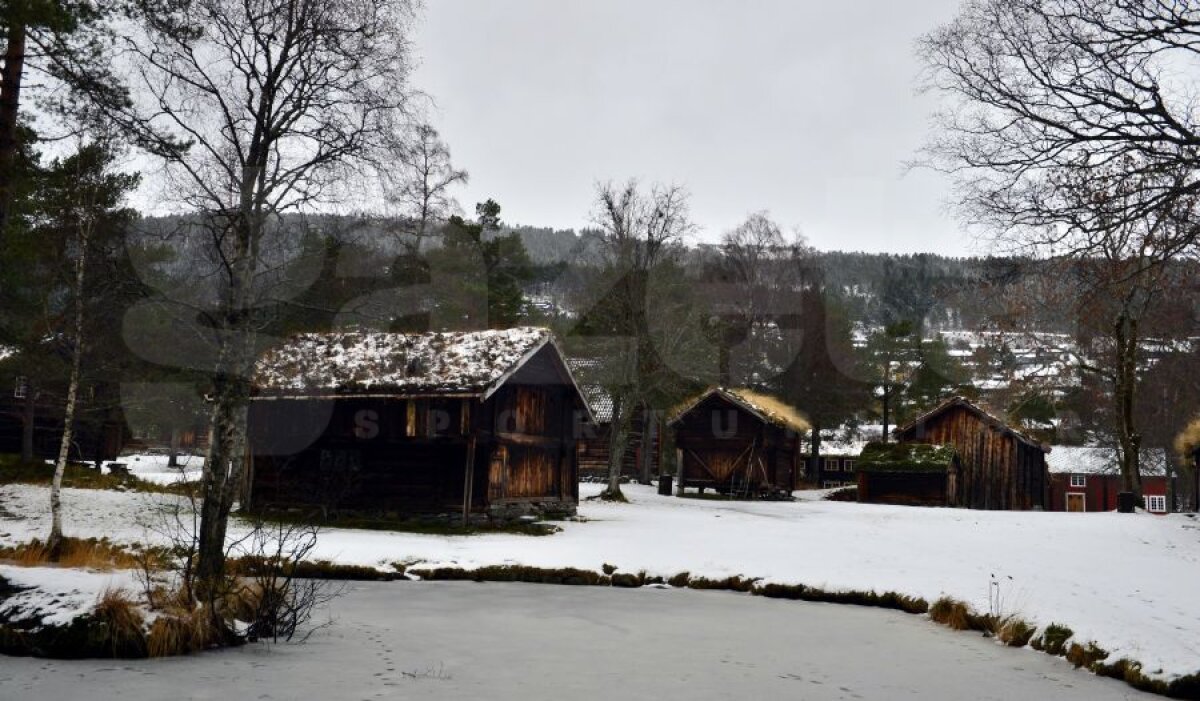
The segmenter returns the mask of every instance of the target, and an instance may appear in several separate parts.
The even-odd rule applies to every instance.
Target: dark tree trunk
[[[1137,322],[1122,313],[1114,325],[1114,337],[1117,353],[1117,363],[1114,386],[1114,400],[1117,409],[1118,439],[1120,450],[1122,485],[1123,491],[1132,492],[1140,498],[1142,491],[1140,465],[1141,436],[1135,425],[1135,399],[1137,387],[1138,338]]]
[[[22,428],[21,457],[22,462],[31,463],[35,460],[35,445],[36,399],[36,388],[31,378],[26,382]]]
[[[10,218],[14,172],[20,146],[18,136],[20,97],[26,47],[26,26],[20,22],[15,22],[7,29],[5,53],[3,57],[4,65],[0,73],[0,245],[2,245]]]
[[[178,467],[178,461],[180,446],[180,431],[178,427],[172,427],[169,440],[169,452],[168,467]]]
[[[810,474],[815,483],[815,488],[821,488],[821,457],[820,453],[821,445],[820,428],[814,424],[811,430],[811,437]]]
[[[654,460],[655,430],[656,425],[655,412],[647,408],[643,411],[642,424],[642,432],[639,470],[640,483],[647,486],[651,483]]]
[[[605,499],[618,500],[624,499],[620,486],[624,462],[624,456],[628,446],[628,435],[631,422],[632,407],[630,398],[614,397],[613,413],[610,425],[609,448],[608,484],[601,496]]]
[[[890,403],[891,401],[891,387],[886,381],[883,385],[882,406],[882,428],[881,441],[885,444],[889,442]]]

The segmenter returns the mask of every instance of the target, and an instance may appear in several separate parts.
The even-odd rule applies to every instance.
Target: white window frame
[[[15,377],[15,381],[13,397],[17,399],[25,399],[28,395],[28,378],[24,375]]]
[[[1082,474],[1071,474],[1069,480],[1069,486],[1072,488],[1086,488],[1087,484],[1087,476]]]
[[[824,457],[824,471],[829,472],[835,472],[840,471],[839,459],[835,457]]]
[[[1165,495],[1144,495],[1144,505],[1147,512],[1154,513],[1166,513],[1166,499]],[[1157,504],[1158,508],[1154,508]]]
[[[822,485],[822,489],[835,489],[840,487],[840,483],[830,480],[823,480]]]
[[[843,463],[843,471],[853,473],[855,470],[855,459],[844,459],[842,465]]]

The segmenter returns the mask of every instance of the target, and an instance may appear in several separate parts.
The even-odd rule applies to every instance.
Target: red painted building
[[[1080,512],[1113,511],[1117,510],[1117,496],[1122,487],[1118,457],[1114,449],[1094,446],[1055,446],[1047,456],[1047,462],[1050,473],[1050,510]],[[1161,451],[1146,451],[1141,460],[1143,501],[1140,506],[1150,513],[1167,514],[1168,482],[1165,466],[1166,455]]]

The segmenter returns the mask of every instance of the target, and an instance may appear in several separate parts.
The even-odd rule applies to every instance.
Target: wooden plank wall
[[[1046,485],[1044,453],[1038,448],[1028,445],[1011,434],[996,427],[965,407],[957,406],[931,418],[915,429],[915,441],[956,446],[960,461],[959,474],[954,482],[956,488],[949,501],[955,505],[978,509],[1027,510],[1044,505]]]

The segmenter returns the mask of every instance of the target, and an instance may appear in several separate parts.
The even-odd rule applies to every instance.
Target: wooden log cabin
[[[58,457],[65,425],[67,384],[59,377],[39,382],[22,367],[22,359],[15,349],[0,346],[0,453],[20,454],[26,440],[30,441],[34,458],[41,460],[52,460]],[[116,459],[125,445],[128,433],[121,407],[120,385],[112,382],[86,382],[81,386],[77,401],[69,458],[82,462],[91,462],[98,466],[103,462]]]
[[[1047,447],[1017,431],[966,398],[952,397],[895,432],[897,439],[902,442],[953,446],[959,461],[958,475],[949,487],[947,503],[952,506],[992,510],[1020,510],[1043,509],[1048,508],[1049,481],[1046,460]]]
[[[300,335],[264,354],[256,365],[248,425],[248,504],[252,509],[315,508],[323,512],[347,510],[400,518],[422,513],[475,520],[505,520],[531,514],[571,514],[579,501],[575,439],[593,418],[551,334],[545,329],[519,328],[499,331],[409,334],[357,332]]]
[[[712,388],[679,408],[668,423],[674,433],[677,456],[679,487],[684,488],[712,489],[730,495],[752,497],[788,494],[794,489],[796,477],[801,468],[801,434],[811,427],[795,409],[768,395],[741,389]]]
[[[865,446],[858,457],[856,470],[857,500],[861,503],[887,504],[917,506],[952,506],[956,493],[955,486],[960,470],[960,463],[956,452],[952,446],[917,443],[902,444],[873,442]]]

